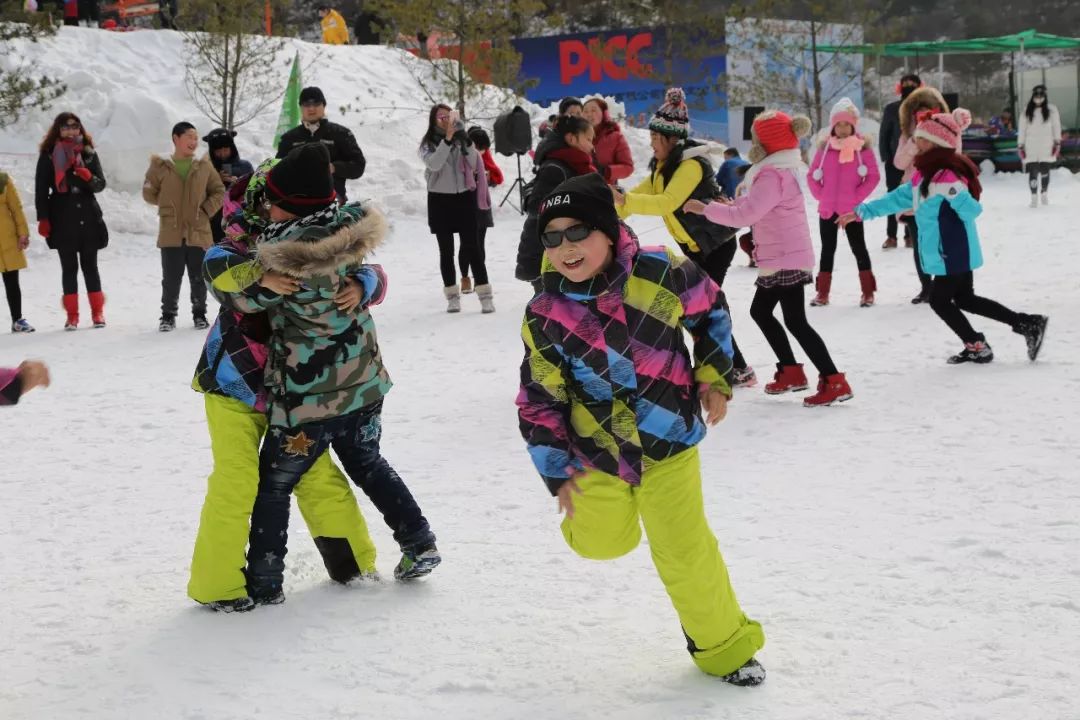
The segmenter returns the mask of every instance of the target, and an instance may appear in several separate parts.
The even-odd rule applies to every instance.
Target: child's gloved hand
[[[701,391],[700,396],[702,407],[706,414],[706,423],[710,426],[715,426],[726,417],[728,398],[725,394],[718,390],[709,389]]]
[[[567,518],[572,518],[574,514],[573,500],[572,499],[574,493],[582,496],[583,492],[577,482],[577,478],[585,474],[574,466],[570,466],[566,469],[571,473],[571,477],[559,487],[557,494],[559,512],[565,512]]]
[[[84,167],[78,167],[74,169],[74,174],[80,179],[85,182],[89,182],[92,178],[92,173],[88,168]]]

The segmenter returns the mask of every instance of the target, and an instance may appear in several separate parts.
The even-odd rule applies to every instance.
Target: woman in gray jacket
[[[431,108],[428,129],[420,144],[419,155],[426,165],[425,175],[428,192],[428,219],[430,230],[437,237],[444,293],[448,303],[447,312],[460,313],[460,290],[457,282],[455,262],[454,233],[458,234],[463,252],[470,260],[476,282],[476,291],[484,313],[493,312],[492,290],[488,280],[484,254],[477,241],[478,233],[477,174],[484,172],[481,157],[466,134],[464,124],[450,107],[440,104]]]

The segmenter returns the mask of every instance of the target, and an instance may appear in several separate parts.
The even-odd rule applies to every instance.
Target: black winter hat
[[[307,216],[330,205],[336,198],[333,180],[330,170],[330,154],[322,143],[307,143],[296,148],[272,168],[267,176],[265,193],[270,203],[298,216]]]
[[[315,101],[325,106],[327,103],[321,88],[314,86],[302,88],[299,98],[299,103],[301,106],[310,101]]]
[[[589,173],[565,180],[542,201],[539,207],[538,233],[542,234],[546,229],[547,224],[555,218],[566,217],[577,219],[603,232],[614,242],[618,241],[620,234],[620,222],[614,204],[612,192],[598,173]]]
[[[202,138],[211,150],[228,147],[235,150],[235,144],[233,139],[238,133],[234,130],[229,130],[225,128],[215,128]]]

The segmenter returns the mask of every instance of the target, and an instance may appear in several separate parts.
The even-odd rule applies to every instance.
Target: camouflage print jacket
[[[346,277],[357,276],[365,257],[377,247],[387,231],[384,215],[370,206],[353,203],[339,207],[335,204],[310,216],[269,225],[259,238],[255,252],[261,267],[300,279],[301,291],[284,297],[263,289],[253,296],[252,309],[267,309],[272,331],[265,381],[269,396],[269,417],[271,426],[289,428],[346,415],[378,401],[390,390],[391,382],[380,355],[374,323],[367,309],[344,314],[333,301]],[[372,288],[370,293],[380,299],[384,288]],[[381,272],[375,279],[377,283],[385,283]]]

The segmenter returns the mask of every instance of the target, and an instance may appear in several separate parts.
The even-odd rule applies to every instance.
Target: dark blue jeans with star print
[[[435,537],[414,498],[403,481],[380,453],[382,401],[348,415],[291,428],[271,428],[264,441],[260,456],[260,478],[258,492],[251,516],[247,571],[248,589],[253,598],[270,598],[282,590],[292,491],[320,455],[331,446],[336,452],[347,475],[368,497],[379,511],[402,549],[420,549],[435,542]]]

